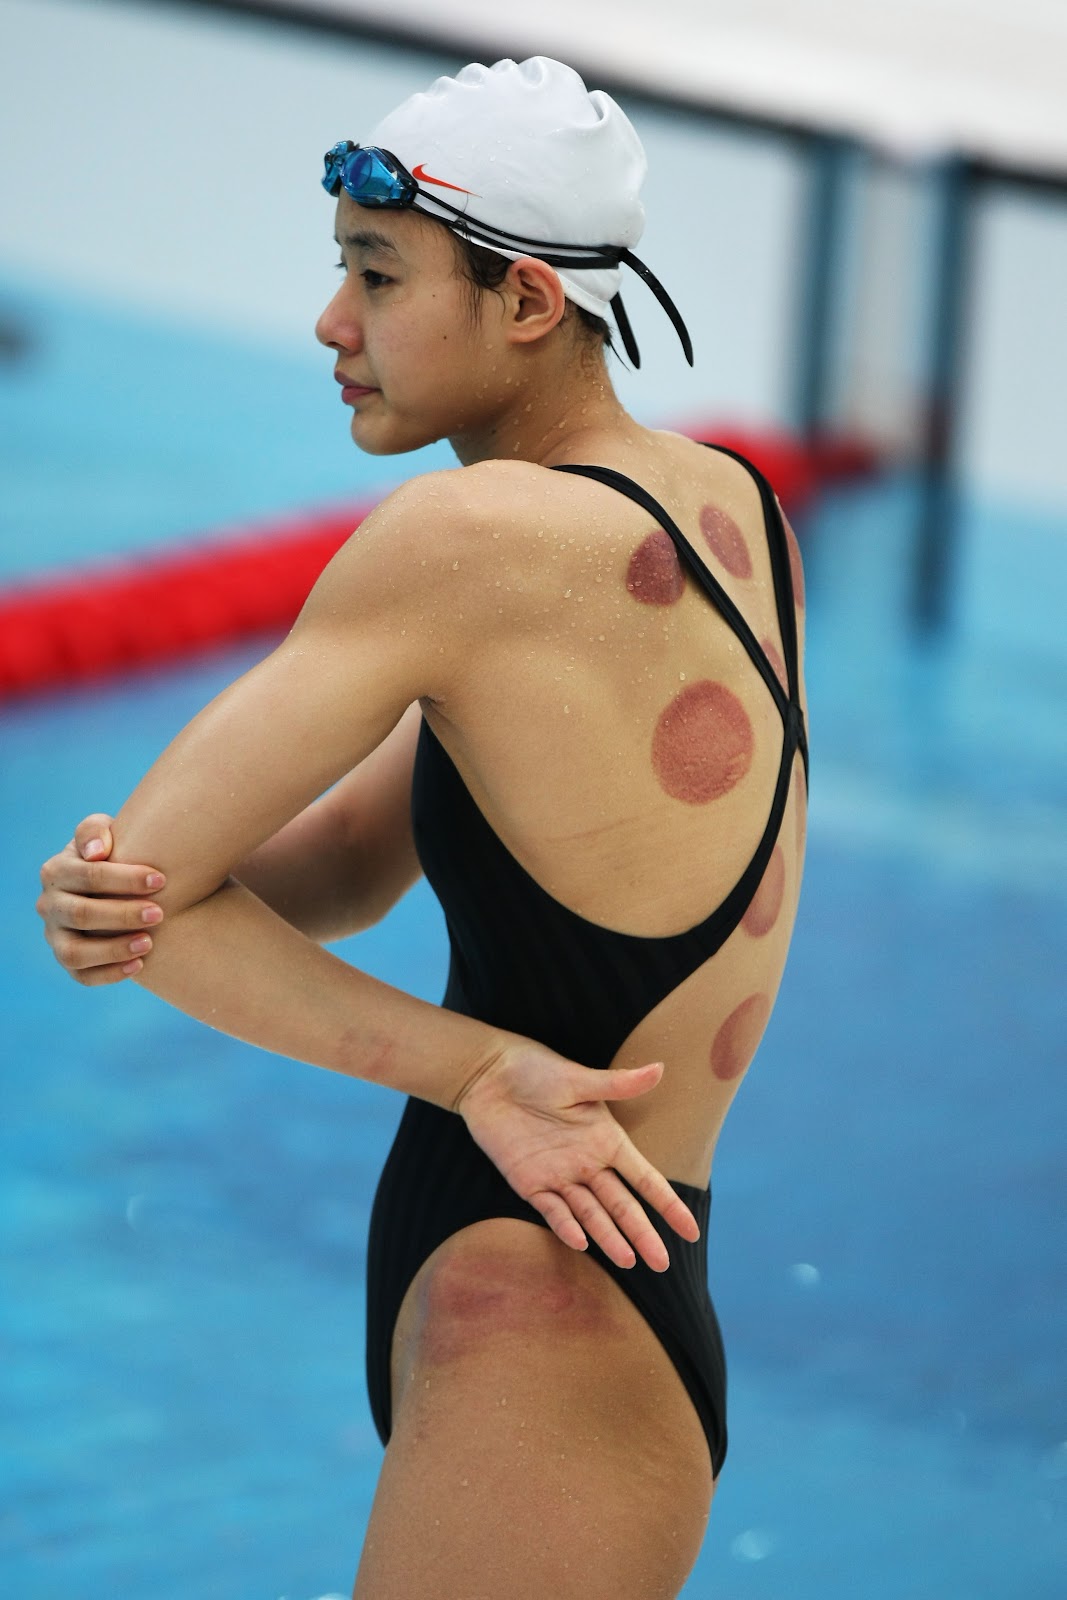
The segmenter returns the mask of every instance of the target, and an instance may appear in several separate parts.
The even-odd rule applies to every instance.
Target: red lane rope
[[[208,647],[291,625],[319,573],[372,507],[364,503],[294,516],[176,550],[70,571],[0,591],[0,701],[126,673],[130,668],[177,660]],[[831,480],[870,473],[878,464],[874,451],[858,442],[840,438],[806,446],[787,436],[691,425],[684,432],[726,444],[750,458],[771,481],[787,511],[797,511],[821,485]]]
[[[206,647],[290,625],[322,569],[370,508],[364,505],[266,524],[256,531],[222,537],[194,547],[76,571],[0,593],[0,699],[110,676],[134,667],[180,659]]]

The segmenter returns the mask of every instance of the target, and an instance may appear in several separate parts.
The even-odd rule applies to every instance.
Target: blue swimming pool
[[[962,565],[960,615],[946,640],[922,647],[909,636],[902,596],[914,485],[901,473],[876,486],[835,492],[800,527],[808,557],[812,783],[810,847],[800,920],[778,1009],[718,1149],[709,1242],[712,1285],[730,1360],[730,1454],[688,1600],[1060,1600],[1067,1568],[1067,1312],[1063,1276],[1064,972],[1067,968],[1067,755],[1062,729],[1067,656],[1053,631],[999,620],[986,576]],[[8,707],[0,715],[0,879],[5,1111],[2,1124],[4,1462],[0,1546],[5,1595],[141,1600],[303,1600],[348,1593],[380,1456],[363,1391],[363,1254],[370,1195],[400,1107],[387,1092],[268,1056],[202,1028],[133,987],[83,992],[52,964],[33,914],[37,867],[87,809],[116,808],[161,746],[203,702],[272,644],[269,638],[170,670]],[[0,578],[188,535],[234,519],[388,487],[381,467],[346,451],[321,373],[87,305],[51,305],[12,281],[3,290],[31,335],[24,356],[0,366]],[[437,903],[420,884],[382,925],[343,947],[354,962],[433,1001],[443,992],[446,942]],[[966,505],[968,541],[1043,541],[1067,576],[1063,533],[1008,507]],[[169,408],[145,410],[135,385],[146,353],[164,378]],[[92,370],[94,390],[70,403],[72,375]],[[266,396],[252,415],[234,394]]]

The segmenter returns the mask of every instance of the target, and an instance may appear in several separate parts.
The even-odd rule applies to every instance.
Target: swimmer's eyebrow
[[[342,246],[351,249],[361,248],[378,251],[399,260],[400,254],[395,245],[387,236],[371,229],[345,234]],[[342,242],[335,234],[334,242],[341,246]]]

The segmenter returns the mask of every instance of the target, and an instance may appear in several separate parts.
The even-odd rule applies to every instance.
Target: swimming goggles
[[[551,266],[572,268],[610,268],[626,263],[644,279],[669,317],[678,334],[688,363],[693,366],[692,343],[684,321],[665,289],[646,266],[627,248],[610,245],[576,246],[557,241],[537,240],[511,233],[481,221],[439,197],[421,188],[414,177],[391,152],[377,146],[363,147],[343,139],[326,152],[322,187],[336,198],[342,189],[358,204],[366,208],[412,209],[436,219],[480,245],[531,246],[530,253]],[[636,369],[640,367],[640,354],[619,293],[610,302],[626,352]],[[419,196],[455,215],[456,223],[418,204]]]

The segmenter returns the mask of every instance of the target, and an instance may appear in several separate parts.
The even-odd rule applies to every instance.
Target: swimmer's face
[[[349,396],[352,438],[362,450],[377,455],[397,454],[482,427],[491,415],[507,352],[484,316],[472,326],[467,288],[458,273],[455,250],[446,229],[411,212],[377,211],[359,207],[343,191],[337,205],[335,234],[345,274],[340,288],[317,321],[316,338],[336,352],[336,369],[355,385],[369,385],[372,393]]]

